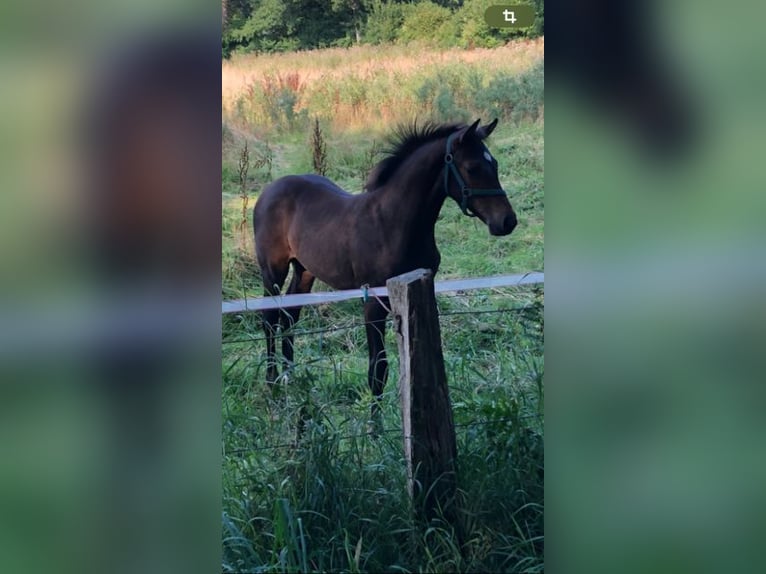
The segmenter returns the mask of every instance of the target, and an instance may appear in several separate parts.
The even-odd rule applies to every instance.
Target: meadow
[[[404,572],[464,571],[543,572],[543,316],[543,289],[498,289],[438,297],[445,357],[458,439],[458,464],[463,546],[448,523],[439,521],[426,531],[413,528],[406,490],[396,379],[398,366],[393,336],[387,336],[391,372],[383,399],[383,434],[375,440],[367,434],[370,396],[366,383],[367,354],[360,301],[306,308],[296,330],[296,364],[288,382],[282,381],[273,395],[264,385],[264,343],[258,315],[224,316],[223,325],[223,572],[393,571]],[[261,56],[237,56],[223,65],[223,299],[262,295],[262,287],[252,247],[251,210],[263,185],[281,175],[314,171],[319,148],[326,150],[320,163],[328,176],[350,192],[359,193],[368,171],[380,158],[388,135],[397,123],[500,118],[500,124],[487,144],[500,163],[500,177],[520,220],[511,237],[491,238],[484,224],[464,216],[452,202],[446,203],[436,229],[443,263],[437,279],[480,276],[543,270],[544,170],[543,39],[514,43],[492,50],[424,50],[400,46],[339,49]],[[317,281],[314,291],[329,289]]]

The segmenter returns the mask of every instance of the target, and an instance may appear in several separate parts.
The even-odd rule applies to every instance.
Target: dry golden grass
[[[237,101],[254,85],[262,85],[267,78],[272,82],[289,84],[296,93],[309,91],[318,84],[355,79],[365,82],[384,76],[405,80],[409,77],[455,64],[476,65],[487,71],[515,74],[527,70],[544,57],[544,38],[512,42],[500,48],[464,50],[455,48],[443,50],[429,49],[413,46],[361,46],[265,55],[236,55],[222,64],[222,94],[224,115],[232,114]]]

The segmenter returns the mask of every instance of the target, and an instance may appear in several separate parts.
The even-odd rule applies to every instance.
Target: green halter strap
[[[452,140],[459,133],[457,132],[450,135],[447,139],[446,145],[444,177],[444,189],[445,195],[449,197],[449,175],[452,173],[461,191],[461,199],[458,204],[465,215],[476,218],[476,214],[470,211],[468,207],[468,201],[471,197],[492,196],[504,196],[508,194],[502,188],[492,189],[484,189],[470,188],[466,185],[455,164],[451,149]]]

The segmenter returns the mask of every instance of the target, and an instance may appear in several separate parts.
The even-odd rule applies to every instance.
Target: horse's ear
[[[456,139],[458,143],[462,143],[465,138],[469,138],[474,135],[478,127],[481,120],[479,119],[474,122],[474,123],[467,127],[462,129],[459,133]]]
[[[482,140],[490,136],[496,127],[498,123],[498,119],[496,118],[489,124],[482,126],[477,129],[477,133]]]

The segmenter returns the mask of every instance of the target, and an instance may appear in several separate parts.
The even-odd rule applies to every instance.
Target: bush
[[[228,16],[222,32],[222,57],[227,58],[233,54],[251,52],[281,52],[333,46],[348,47],[358,42],[377,44],[393,42],[416,42],[435,47],[496,47],[515,37],[533,38],[544,34],[544,0],[522,0],[522,3],[533,5],[537,15],[534,25],[524,30],[505,30],[489,28],[484,20],[484,12],[495,0],[407,0],[328,0],[309,2],[305,0],[245,0],[229,4]]]
[[[428,1],[418,3],[404,6],[404,20],[398,35],[398,41],[406,43],[417,42],[429,45],[438,45],[441,28],[449,24],[452,17],[451,10]]]
[[[403,5],[390,3],[379,3],[375,4],[367,20],[364,37],[364,42],[374,44],[379,44],[393,42],[397,39],[400,29],[404,21],[404,14]]]
[[[423,79],[416,93],[418,100],[431,118],[436,121],[467,121],[477,110],[476,101],[483,90],[482,74],[471,66],[460,65],[441,70]]]
[[[499,3],[493,0],[466,0],[461,9],[455,13],[456,27],[459,32],[458,46],[466,48],[494,48],[504,44],[513,38],[524,37],[534,37],[534,27],[529,29],[503,29],[490,27],[485,21],[484,16],[486,10],[489,6]],[[534,2],[520,2],[524,4],[529,4]],[[542,3],[542,0],[534,0],[538,3]]]
[[[487,87],[477,94],[476,105],[479,110],[488,117],[498,117],[511,120],[517,123],[524,119],[537,120],[544,105],[544,64],[541,63],[530,71],[520,75],[509,76],[505,75],[492,79]]]
[[[258,126],[262,129],[275,128],[287,130],[304,127],[308,121],[308,110],[298,110],[301,95],[305,88],[300,73],[294,72],[282,74],[278,73],[272,74],[264,74],[260,81],[252,81],[237,100],[236,107],[239,118],[248,124]]]

